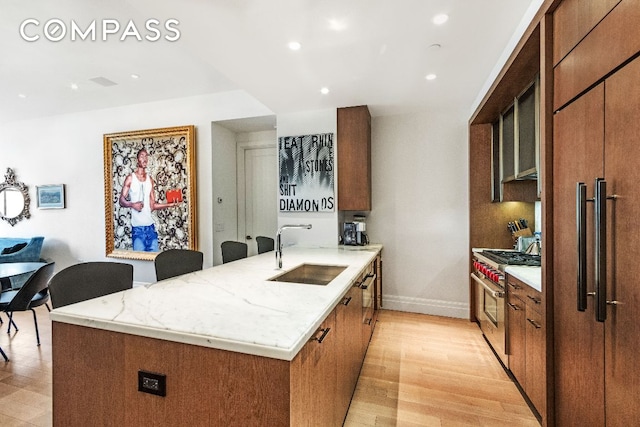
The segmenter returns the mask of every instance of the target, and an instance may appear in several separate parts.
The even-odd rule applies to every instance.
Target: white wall
[[[222,264],[222,259],[220,245],[225,240],[238,240],[237,231],[237,193],[236,178],[237,174],[236,157],[236,134],[218,124],[212,124],[212,147],[213,157],[212,161],[213,187],[211,195],[213,206],[213,215],[211,219],[213,223],[212,255],[213,265]]]
[[[336,202],[336,210],[332,212],[306,212],[302,213],[296,212],[279,212],[278,221],[278,227],[287,224],[312,224],[313,228],[309,230],[290,229],[282,233],[282,242],[284,246],[295,244],[307,246],[330,246],[338,244],[338,215]],[[277,138],[284,136],[293,136],[326,133],[334,133],[334,143],[339,144],[337,140],[337,109],[286,114],[277,116]],[[335,193],[337,198],[337,174],[334,174],[334,183]],[[334,146],[334,157],[337,165],[337,150]]]
[[[220,124],[212,123],[213,183],[212,201],[213,205],[213,265],[222,265],[221,243],[227,240],[243,241],[244,237],[238,230],[244,228],[243,224],[239,222],[238,213],[238,144],[255,146],[276,144],[277,138],[275,130],[236,133],[231,131]],[[277,186],[277,176],[273,176],[273,185]],[[251,253],[254,248],[249,248],[249,255]]]
[[[204,266],[212,266],[212,226],[213,222],[211,121],[270,115],[271,111],[241,90],[223,93],[184,98],[45,118],[37,120],[0,124],[0,150],[2,154],[0,168],[3,174],[8,166],[14,169],[18,179],[28,184],[32,201],[31,218],[12,227],[4,221],[0,224],[0,235],[23,237],[38,235],[45,236],[42,256],[56,261],[56,271],[82,260],[105,260],[105,242],[103,158],[103,134],[124,131],[194,124],[196,129],[198,243],[205,256]],[[38,210],[35,205],[35,185],[66,184],[66,210]],[[134,265],[134,280],[141,282],[155,282],[153,262],[124,260]]]
[[[372,187],[373,209],[367,219],[367,229],[371,241],[384,244],[383,257],[384,308],[453,317],[468,317],[469,289],[468,266],[468,180],[467,123],[462,114],[425,113],[419,114],[372,118]]]

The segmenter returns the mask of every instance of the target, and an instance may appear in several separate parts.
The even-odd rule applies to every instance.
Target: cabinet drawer
[[[525,291],[526,297],[525,295],[526,300],[527,308],[535,310],[540,316],[543,313],[542,294],[539,292],[529,287]]]
[[[524,298],[526,290],[528,286],[513,277],[507,275],[507,292],[509,296],[514,295],[512,296],[517,296],[521,298]]]

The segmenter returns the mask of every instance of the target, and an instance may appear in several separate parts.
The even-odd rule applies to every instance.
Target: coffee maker
[[[352,222],[344,222],[343,225],[343,231],[342,240],[344,245],[357,245],[357,238],[356,236],[357,232],[357,228],[356,223]]]
[[[366,224],[363,216],[355,216],[353,222],[345,222],[343,225],[343,237],[342,235],[343,244],[348,245],[367,245],[369,242],[368,237],[366,233]]]

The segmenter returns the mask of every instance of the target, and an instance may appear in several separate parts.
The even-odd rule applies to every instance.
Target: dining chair
[[[154,261],[156,276],[158,281],[203,269],[203,253],[199,251],[187,249],[169,249],[158,254]]]
[[[247,257],[248,247],[246,243],[234,241],[226,241],[221,244],[223,263],[227,263]]]
[[[47,303],[50,299],[47,287],[50,279],[53,275],[55,262],[51,262],[41,267],[33,273],[19,290],[3,292],[0,296],[0,310],[8,314],[9,318],[7,333],[10,333],[12,324],[18,332],[17,326],[13,321],[13,313],[19,311],[25,311],[29,310],[33,312],[34,323],[37,341],[37,345],[40,345],[39,333],[36,313],[34,309],[44,304],[50,312],[50,309]]]
[[[52,277],[49,283],[49,289],[52,304],[54,309],[71,304],[133,288],[133,266],[125,263],[111,262],[86,262],[70,266],[60,271]]]
[[[260,254],[266,252],[273,251],[274,249],[274,239],[269,237],[263,236],[257,236],[256,239],[258,250],[258,254]]]

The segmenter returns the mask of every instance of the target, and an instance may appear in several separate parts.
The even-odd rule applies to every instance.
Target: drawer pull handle
[[[368,275],[367,275],[360,286],[360,288],[364,290],[368,289],[369,285],[370,285],[375,281],[377,277],[376,274],[370,274]]]
[[[331,328],[320,328],[316,333],[317,335],[317,332],[322,331],[322,333],[320,337],[318,339],[315,335],[311,340],[312,341],[317,341],[321,344],[324,340],[328,334],[330,332]]]
[[[348,306],[352,299],[352,297],[345,297],[342,303],[344,306]]]
[[[533,320],[528,318],[527,317],[527,321],[531,324],[537,329],[540,329],[542,326]]]
[[[536,304],[541,304],[541,299],[534,297],[530,295],[528,295],[526,296]]]
[[[518,311],[522,309],[520,308],[516,305],[512,303],[507,303],[513,310]]]

